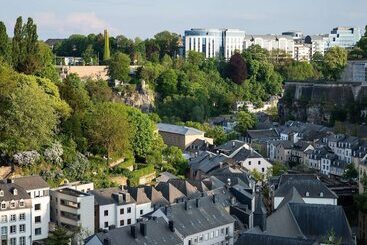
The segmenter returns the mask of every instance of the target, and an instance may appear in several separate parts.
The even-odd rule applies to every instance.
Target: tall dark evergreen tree
[[[16,23],[14,29],[14,35],[12,41],[12,62],[15,69],[19,71],[21,66],[24,54],[22,51],[22,49],[23,43],[22,45],[23,39],[23,21],[21,16],[19,16],[16,21]]]
[[[106,29],[104,32],[104,40],[105,38],[104,47],[104,53],[103,60],[106,61],[110,59],[110,45],[108,32]]]
[[[10,53],[9,38],[7,34],[6,28],[4,23],[0,21],[0,57],[2,57],[6,62],[10,62]]]

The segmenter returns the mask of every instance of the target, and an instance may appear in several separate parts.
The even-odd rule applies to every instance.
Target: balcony
[[[78,203],[62,199],[61,198],[60,203],[61,205],[71,208],[75,209],[79,209],[80,207],[80,203]]]

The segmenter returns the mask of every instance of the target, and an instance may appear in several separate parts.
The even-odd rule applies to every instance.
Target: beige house
[[[169,146],[176,146],[181,149],[184,150],[193,142],[198,139],[204,139],[210,143],[211,144],[213,144],[213,139],[204,137],[205,132],[199,130],[194,128],[184,126],[180,126],[171,124],[159,123],[157,126],[159,134],[161,135],[165,144]]]

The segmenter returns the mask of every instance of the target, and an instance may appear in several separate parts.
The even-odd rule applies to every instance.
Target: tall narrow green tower
[[[103,60],[106,61],[110,59],[110,49],[109,38],[108,31],[106,30],[104,30],[104,40],[105,38],[104,47],[104,53]]]

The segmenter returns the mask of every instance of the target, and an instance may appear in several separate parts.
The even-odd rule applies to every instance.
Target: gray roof
[[[199,199],[199,205],[200,206],[196,207],[196,199],[192,200],[188,200],[187,203],[179,203],[170,207],[170,209],[167,215],[167,218],[174,221],[175,227],[178,231],[181,234],[185,237],[215,228],[221,226],[229,224],[234,223],[234,220],[221,205],[214,203],[212,197],[203,197]],[[187,210],[185,209],[185,205],[187,205]]]
[[[31,198],[24,188],[14,183],[0,183],[0,191],[1,189],[4,193],[4,195],[2,196],[0,196],[0,202],[4,201],[6,202],[14,200],[19,200],[23,199],[24,200],[31,199]],[[14,189],[18,190],[15,196]]]
[[[167,172],[164,172],[160,173],[158,177],[156,179],[157,182],[166,182],[170,179],[174,179],[178,178],[178,177],[171,173]]]
[[[202,152],[198,157],[191,160],[189,164],[190,167],[194,170],[199,170],[203,172],[203,173],[207,173],[212,170],[221,166],[228,158],[227,156],[221,155],[217,155],[213,153],[207,152]]]
[[[274,129],[269,129],[247,130],[247,135],[252,139],[262,140],[267,139],[275,139],[279,138],[279,136],[278,132]]]
[[[337,195],[318,179],[300,179],[302,178],[297,179],[297,175],[293,175],[296,177],[293,179],[290,178],[285,182],[281,180],[281,184],[279,184],[278,188],[275,192],[275,197],[285,197],[288,193],[288,191],[294,187],[300,195],[304,198],[304,197],[313,198],[329,198],[338,199]],[[322,192],[322,197],[321,195]]]
[[[147,196],[143,187],[127,187],[127,191],[130,193],[131,197],[135,198],[136,204],[140,204],[147,203],[151,202],[149,198]]]
[[[242,148],[231,158],[237,162],[241,162],[244,161],[249,158],[263,158],[259,153],[254,150],[244,149],[246,148]]]
[[[290,238],[286,237],[274,236],[262,234],[247,233],[243,233],[235,243],[235,245],[248,245],[252,244],[261,245],[317,245],[318,243],[314,241],[310,240],[306,240],[301,238]]]
[[[133,238],[131,234],[131,227],[127,226],[110,230],[106,233],[103,232],[95,234],[103,245],[104,239],[109,239],[112,245],[119,245],[124,244],[135,245],[145,245],[149,244],[156,245],[180,245],[184,243],[175,232],[170,231],[166,222],[163,218],[156,218],[150,220],[146,222],[147,235],[143,237],[140,227],[139,222],[136,226],[137,238]],[[91,238],[87,239],[90,241]]]
[[[204,135],[204,132],[194,128],[184,126],[180,126],[171,124],[162,123],[158,123],[157,126],[158,127],[158,131],[171,133],[175,134],[186,135]]]
[[[183,193],[186,197],[191,198],[197,197],[201,195],[200,193],[195,186],[191,185],[188,181],[180,179],[170,179],[168,182],[178,189],[181,193]]]
[[[117,187],[111,187],[113,188],[108,188],[95,190],[91,190],[90,192],[93,196],[94,194],[95,203],[102,206],[103,205],[116,204],[118,203],[116,199],[113,196],[113,194],[123,193],[127,193],[127,191]],[[131,197],[130,196],[130,201],[124,203],[132,203],[136,201]]]
[[[278,206],[277,209],[281,208],[284,205],[288,203],[293,203],[291,202],[300,203],[304,203],[304,200],[303,200],[301,195],[300,195],[295,187],[292,187],[292,188],[284,198]]]
[[[193,186],[195,186],[199,192],[205,192],[209,191],[209,188],[208,187],[203,181],[199,180],[188,179],[187,181]]]
[[[14,183],[22,187],[26,190],[30,190],[41,189],[49,188],[49,186],[45,180],[43,180],[43,178],[37,175],[35,176],[27,176],[16,178],[14,178]]]
[[[185,198],[185,195],[174,186],[171,184],[167,182],[160,182],[155,188],[162,193],[163,197],[170,203],[172,203],[176,202],[177,199],[180,199]]]
[[[216,151],[217,150],[226,155],[229,156],[234,152],[245,145],[246,143],[242,141],[236,140],[231,140],[227,142],[217,147],[216,146]]]
[[[161,192],[157,191],[153,186],[144,186],[144,190],[147,197],[151,200],[153,206],[154,205],[161,206],[168,205],[169,203],[163,196]]]
[[[285,149],[292,149],[294,145],[293,142],[292,142],[288,140],[275,140],[271,141],[271,144],[275,145],[276,147],[281,146]]]

